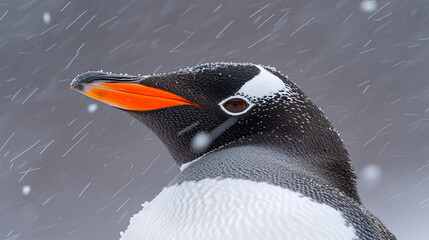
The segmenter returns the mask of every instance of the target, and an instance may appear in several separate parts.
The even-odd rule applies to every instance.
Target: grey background
[[[69,83],[78,73],[101,69],[118,73],[146,74],[171,71],[183,66],[191,66],[204,62],[226,61],[259,63],[274,66],[295,81],[327,115],[341,135],[349,150],[356,173],[360,176],[358,187],[365,206],[377,216],[401,239],[428,239],[429,233],[429,136],[428,131],[429,109],[428,59],[429,47],[429,2],[425,0],[403,1],[378,0],[378,12],[365,12],[360,9],[361,1],[332,0],[328,1],[311,0],[262,2],[258,1],[62,1],[46,0],[2,1],[0,5],[0,239],[118,239],[120,231],[125,230],[130,217],[141,209],[140,204],[153,198],[178,172],[162,143],[146,128],[124,113],[70,90]],[[31,186],[30,194],[21,193],[24,186]],[[88,112],[88,106],[95,103],[98,110]]]

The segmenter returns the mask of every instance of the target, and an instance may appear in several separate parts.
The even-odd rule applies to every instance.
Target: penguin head
[[[171,73],[148,76],[136,76],[96,72],[89,72],[77,76],[71,84],[72,89],[127,112],[153,130],[166,146],[179,166],[217,149],[246,144],[262,144],[282,150],[286,155],[299,160],[304,168],[312,168],[312,166],[327,172],[334,170],[338,173],[338,178],[354,184],[354,175],[351,168],[347,151],[338,135],[324,115],[295,84],[273,68],[261,65],[233,63],[211,63],[183,69]]]

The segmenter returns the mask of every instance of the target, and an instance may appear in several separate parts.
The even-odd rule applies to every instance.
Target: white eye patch
[[[256,98],[261,98],[273,96],[278,93],[283,92],[292,92],[292,89],[286,86],[284,82],[280,78],[268,71],[264,68],[258,65],[256,65],[260,70],[259,74],[255,76],[255,77],[248,81],[238,90],[237,94],[243,95],[247,97],[252,100]]]

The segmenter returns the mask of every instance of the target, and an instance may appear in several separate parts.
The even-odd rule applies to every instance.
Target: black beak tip
[[[80,74],[73,79],[70,85],[70,87],[77,90],[82,90],[79,88],[83,88],[82,83],[90,83],[95,81],[96,80],[100,80],[108,74],[106,74],[102,72],[91,71],[93,72],[88,72]]]
[[[141,79],[141,77],[140,76],[136,76],[123,74],[116,74],[108,73],[100,71],[91,71],[89,72],[83,73],[75,77],[72,81],[70,85],[71,88],[74,89],[78,90],[82,90],[83,86],[82,84],[86,83],[87,84],[94,82],[135,82]]]

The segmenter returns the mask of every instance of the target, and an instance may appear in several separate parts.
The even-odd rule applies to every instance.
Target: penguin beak
[[[134,111],[146,111],[159,109],[182,105],[190,105],[201,108],[198,104],[193,103],[173,93],[152,87],[141,85],[139,82],[142,78],[138,76],[114,74],[99,72],[87,72],[76,77],[71,84],[71,88],[83,94],[117,108]]]

